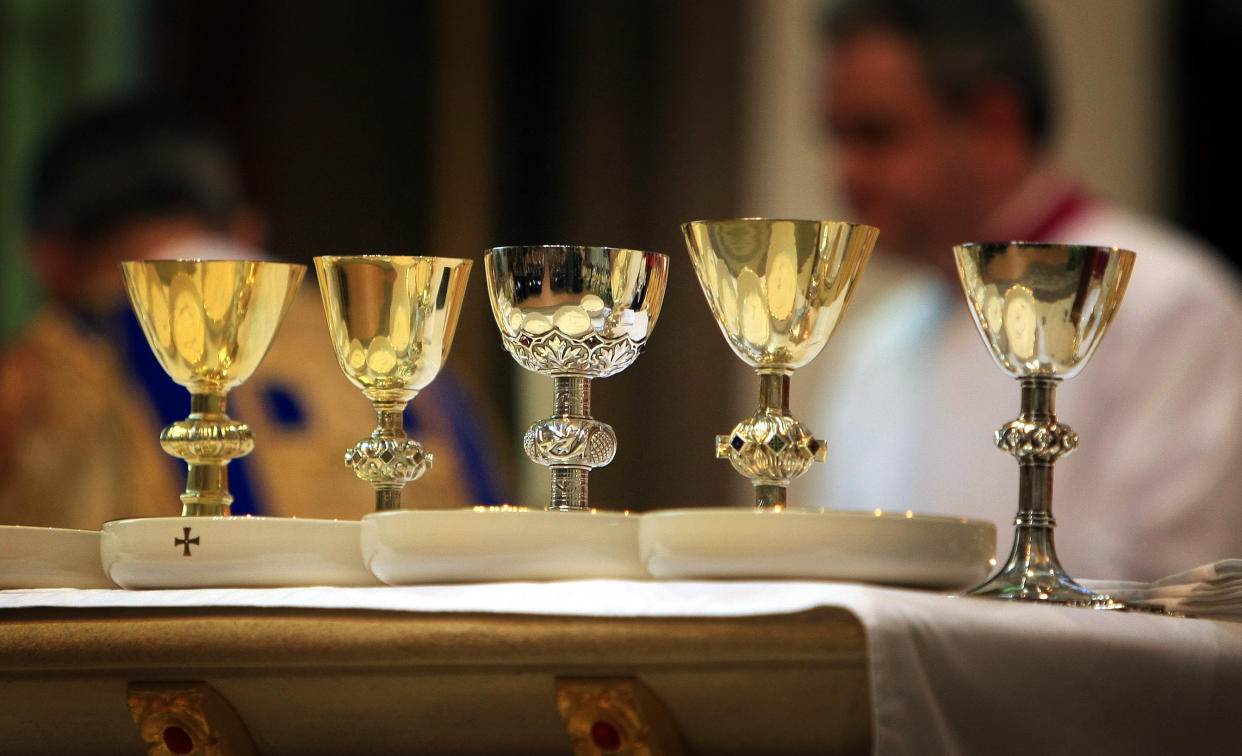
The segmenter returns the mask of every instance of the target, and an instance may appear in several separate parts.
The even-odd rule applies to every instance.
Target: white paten
[[[100,533],[94,531],[40,527],[0,526],[0,588],[114,588],[101,567],[99,557]]]
[[[362,547],[365,563],[380,580],[393,585],[428,583],[552,580],[596,578],[640,579],[648,576],[639,559],[637,537],[639,516],[616,512],[534,511],[506,507],[450,510],[402,510],[367,514],[362,520]]]
[[[156,588],[351,586],[376,585],[376,579],[364,567],[359,546],[359,525],[357,521],[238,516],[234,517],[160,517],[111,521],[102,526],[99,552],[105,572],[119,587],[135,589]]]
[[[762,511],[750,509],[700,508],[647,513],[640,518],[640,551],[645,568],[656,578],[826,579],[943,589],[962,589],[981,582],[992,570],[996,535],[993,523],[961,518],[900,513],[809,510]]]

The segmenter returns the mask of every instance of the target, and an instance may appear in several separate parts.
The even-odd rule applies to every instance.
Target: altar
[[[1231,723],[1242,698],[1242,623],[950,597],[941,593],[819,581],[642,581],[592,580],[404,587],[130,591],[53,589],[0,591],[0,740],[9,754],[142,753],[141,712],[150,720],[202,737],[175,707],[152,707],[151,691],[206,689],[229,709],[250,751],[263,754],[406,753],[467,754],[670,753],[1048,753],[1226,753],[1238,747]],[[229,753],[166,737],[150,753]]]
[[[684,223],[682,230],[708,304],[729,346],[758,375],[758,408],[715,441],[715,452],[753,485],[755,507],[656,507],[654,512],[600,509],[589,499],[588,474],[609,464],[619,448],[615,429],[591,414],[592,382],[624,371],[643,353],[662,304],[669,260],[661,254],[621,248],[551,245],[494,247],[483,256],[489,299],[504,347],[519,365],[553,379],[553,412],[528,428],[521,444],[531,461],[551,469],[547,501],[407,508],[401,491],[430,469],[433,456],[405,432],[404,407],[434,380],[448,354],[464,295],[470,259],[382,255],[315,258],[337,365],[377,412],[374,431],[345,452],[345,464],[371,489],[376,509],[360,519],[234,515],[226,467],[256,446],[250,426],[228,416],[225,394],[251,376],[269,347],[305,270],[300,265],[245,260],[142,260],[123,263],[126,288],[146,339],[164,372],[190,392],[190,414],[161,431],[160,447],[189,466],[180,515],[112,519],[91,530],[9,527],[0,615],[0,741],[13,753],[288,754],[767,754],[1220,753],[1238,750],[1231,723],[1242,698],[1242,624],[1169,615],[1166,600],[1185,600],[1181,613],[1237,617],[1242,563],[1227,559],[1186,580],[1179,595],[1128,597],[1078,584],[1061,566],[1052,541],[1052,466],[1080,442],[1055,413],[1055,389],[1085,366],[1109,326],[1129,279],[1134,253],[1114,248],[1016,242],[958,246],[953,251],[974,321],[995,362],[1016,384],[1022,412],[994,433],[995,444],[1019,463],[1018,509],[1011,557],[997,564],[993,522],[954,515],[789,507],[788,486],[827,455],[827,446],[790,412],[791,381],[829,340],[876,240],[876,228],[840,222],[744,218]]]

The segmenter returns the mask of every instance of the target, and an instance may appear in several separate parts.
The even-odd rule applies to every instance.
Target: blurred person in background
[[[189,413],[189,393],[170,379],[156,360],[127,301],[118,262],[145,259],[262,259],[266,230],[264,218],[246,202],[233,158],[221,140],[174,102],[148,97],[102,103],[77,115],[49,140],[36,164],[28,205],[28,251],[50,301],[0,354],[0,523],[88,528],[122,517],[179,514],[187,466],[160,449],[159,430]],[[355,519],[373,508],[373,493],[342,464],[343,451],[371,433],[375,412],[337,367],[313,272],[305,280],[257,373],[228,395],[230,415],[252,426],[256,440],[255,451],[227,465],[234,513]],[[442,373],[407,411],[407,430],[437,456],[432,470],[406,489],[406,505],[449,507],[502,502],[468,403],[449,373]]]
[[[1001,558],[1008,553],[1017,501],[1017,464],[990,443],[991,432],[1019,414],[1019,385],[996,368],[979,336],[958,283],[951,246],[966,242],[1022,240],[1117,246],[1137,252],[1133,275],[1114,324],[1086,369],[1058,392],[1058,416],[1082,437],[1078,450],[1056,463],[1057,550],[1072,576],[1150,579],[1219,558],[1242,556],[1242,352],[1235,343],[1242,328],[1242,290],[1212,249],[1166,224],[1113,206],[1093,196],[1049,161],[1054,99],[1039,34],[1021,5],[1007,0],[847,0],[829,6],[824,28],[823,122],[836,153],[830,167],[861,222],[880,228],[879,247],[827,356],[806,369],[820,387],[805,420],[834,445],[827,463],[804,484],[824,506],[956,514],[995,521]]]

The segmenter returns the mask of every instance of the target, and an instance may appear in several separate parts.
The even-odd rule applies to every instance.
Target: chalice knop
[[[514,246],[493,248],[485,256],[486,275],[492,309],[505,348],[522,367],[554,378],[554,415],[531,425],[523,437],[524,450],[532,460],[552,469],[550,510],[588,510],[588,476],[591,469],[607,465],[615,456],[617,441],[614,429],[590,416],[590,380],[614,375],[632,364],[642,351],[660,312],[667,276],[667,257],[656,253],[604,247],[574,246]]]
[[[403,486],[423,475],[432,465],[433,455],[404,433],[403,414],[406,404],[432,382],[448,358],[472,261],[452,258],[384,255],[322,256],[314,258],[330,333],[339,364],[348,379],[372,401],[379,420],[373,434],[345,452],[345,464],[375,489],[376,511],[400,509]]]
[[[127,293],[149,344],[165,371],[191,394],[190,416],[163,429],[160,438],[162,449],[188,463],[187,486],[181,497],[183,516],[228,516],[233,498],[228,489],[227,463],[252,452],[255,443],[249,426],[226,415],[226,392],[248,379],[264,357],[305,272],[305,266],[271,262],[220,260],[127,261],[121,264]]]
[[[1058,458],[1072,452],[1078,445],[1078,435],[1055,415],[1055,389],[1060,380],[1078,375],[1099,345],[1120,305],[1133,265],[1135,253],[1115,248],[1014,242],[958,245],[953,249],[961,282],[979,332],[998,367],[1021,382],[1020,416],[994,432],[997,447],[1019,460],[1019,503],[1014,544],[1010,557],[994,577],[967,592],[976,595],[1108,608],[1121,606],[1105,595],[1095,594],[1073,581],[1060,564],[1054,549],[1052,505],[1053,466]]]
[[[729,435],[716,436],[716,457],[726,459],[755,486],[757,509],[782,509],[786,503],[786,489],[793,479],[805,473],[813,462],[826,460],[826,442],[814,438],[809,428],[789,414],[790,377],[819,354],[835,330],[875,244],[879,230],[869,226],[830,221],[745,218],[719,221],[693,221],[681,226],[703,292],[721,330],[733,351],[759,374],[759,407],[752,416],[737,424]]]

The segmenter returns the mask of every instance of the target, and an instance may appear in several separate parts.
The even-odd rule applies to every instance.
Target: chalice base
[[[0,589],[76,588],[86,589],[115,587],[103,572],[99,555],[100,533],[96,531],[40,527],[12,526],[0,526]]]
[[[363,564],[359,542],[360,523],[356,521],[243,516],[235,517],[155,517],[111,521],[102,525],[99,554],[107,576],[120,587],[131,589],[263,587],[287,587],[316,585],[349,586],[377,585],[377,581]]]
[[[1121,609],[1125,606],[1104,594],[1094,593],[1076,582],[1063,570],[1054,556],[1050,557],[1038,549],[1024,548],[1021,533],[1018,538],[1019,542],[1007,562],[998,573],[983,583],[966,591],[964,595],[1045,603],[1099,609]]]
[[[640,516],[617,512],[527,510],[516,506],[434,510],[401,510],[366,514],[362,521],[362,549],[365,563],[380,580],[391,585],[434,583],[575,579],[641,579],[649,577],[639,558],[638,531]]]

